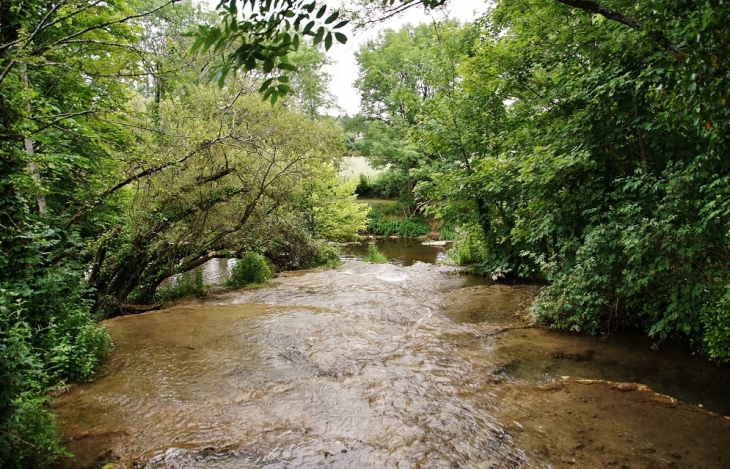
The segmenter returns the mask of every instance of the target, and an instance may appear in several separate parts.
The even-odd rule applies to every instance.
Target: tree
[[[725,293],[730,276],[727,146],[724,128],[727,121],[727,70],[722,60],[727,52],[727,8],[712,2],[697,4],[632,4],[631,15],[620,1],[607,6],[590,2],[501,2],[454,46],[446,39],[434,45],[453,65],[434,56],[428,66],[458,78],[440,81],[406,126],[411,145],[423,154],[421,180],[415,192],[427,209],[454,224],[461,224],[460,258],[473,262],[476,270],[496,276],[542,277],[550,282],[534,305],[533,316],[554,326],[596,333],[636,325],[658,340],[676,334],[687,336],[714,358],[729,358],[730,337],[720,325],[728,313]],[[373,93],[371,106],[385,101]],[[412,68],[408,62],[398,68],[405,74]]]
[[[176,273],[188,271],[212,258],[250,251],[271,252],[272,259],[281,259],[276,246],[264,243],[272,237],[259,232],[259,228],[282,222],[296,210],[295,201],[307,197],[306,188],[328,174],[327,168],[337,162],[343,152],[341,131],[326,121],[313,121],[301,114],[261,102],[259,96],[247,91],[247,82],[238,81],[221,90],[208,85],[188,86],[185,95],[163,100],[160,113],[161,138],[151,143],[148,151],[159,155],[166,166],[160,171],[138,178],[133,187],[124,188],[131,202],[127,209],[129,221],[121,232],[113,232],[103,240],[104,255],[97,257],[91,281],[108,304],[141,304],[152,304],[156,288],[164,278]]]
[[[0,344],[4,354],[0,371],[4,384],[0,402],[0,466],[23,467],[45,465],[62,455],[44,394],[69,379],[88,379],[102,355],[108,352],[109,340],[104,331],[95,329],[88,293],[83,281],[88,242],[116,221],[115,198],[106,199],[96,212],[70,223],[70,216],[113,179],[126,159],[133,135],[109,121],[123,121],[129,88],[118,76],[136,72],[134,44],[138,37],[129,23],[140,16],[124,2],[107,2],[101,10],[97,2],[5,2],[0,6],[0,157],[0,226]]]
[[[297,69],[290,75],[291,95],[291,99],[302,112],[311,117],[315,118],[328,109],[337,108],[336,100],[329,90],[329,85],[332,77],[325,71],[325,67],[332,64],[327,56],[317,47],[302,43],[298,51],[294,52],[290,55],[289,63]]]
[[[409,141],[408,134],[421,119],[423,103],[433,96],[440,87],[449,86],[448,80],[436,73],[436,62],[440,49],[439,36],[457,25],[446,23],[435,28],[428,25],[413,27],[408,24],[398,31],[386,30],[375,39],[365,44],[356,55],[360,71],[355,84],[361,96],[364,138],[358,148],[376,168],[389,168],[385,178],[398,183],[397,195],[407,205],[409,213],[416,209],[413,200],[413,189],[419,176],[414,173],[436,155],[416,141]]]
[[[117,306],[105,300],[139,301],[154,294],[155,282],[170,272],[202,261],[208,247],[230,246],[237,234],[243,250],[248,241],[288,262],[294,245],[308,251],[287,265],[303,265],[318,256],[320,261],[333,253],[305,232],[282,233],[304,217],[287,211],[286,197],[304,197],[298,181],[323,170],[318,162],[335,159],[342,136],[324,124],[303,124],[305,118],[279,109],[282,125],[323,132],[316,137],[321,149],[334,142],[331,155],[307,146],[305,134],[274,146],[264,142],[265,128],[249,141],[233,126],[227,134],[194,135],[196,143],[177,141],[162,131],[176,122],[164,108],[172,93],[183,97],[195,94],[198,68],[221,66],[212,53],[183,54],[196,40],[181,33],[187,26],[210,19],[188,2],[64,0],[55,3],[8,1],[0,3],[0,190],[0,377],[4,385],[0,394],[0,465],[4,467],[42,467],[64,455],[46,406],[46,393],[71,379],[87,379],[110,346],[108,334],[94,326],[94,312]],[[239,158],[243,147],[249,156],[261,150],[261,169],[270,168],[268,176],[241,172],[241,166],[222,168],[227,152]],[[242,239],[236,226],[254,218],[263,221],[258,234]],[[187,229],[204,237],[188,248],[170,243],[188,237]],[[153,194],[170,203],[146,215],[135,202],[154,208]],[[309,34],[328,47],[337,36],[316,30]],[[255,19],[257,32],[289,20],[280,20]],[[226,205],[236,199],[248,207],[245,216]],[[179,174],[179,185],[161,186],[161,181]],[[129,259],[148,259],[152,265],[131,267]],[[117,274],[126,270],[132,277],[122,282]],[[267,229],[281,232],[267,238],[262,233]],[[274,42],[292,44],[282,36],[273,37]],[[331,14],[322,20],[328,25],[336,19]],[[236,223],[225,215],[241,216]],[[216,101],[217,107],[233,105]]]

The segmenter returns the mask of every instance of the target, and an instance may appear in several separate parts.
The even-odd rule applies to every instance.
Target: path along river
[[[160,311],[106,321],[116,347],[97,381],[73,386],[53,403],[66,445],[76,455],[65,463],[69,467],[235,468],[506,468],[531,467],[730,468],[730,428],[727,371],[683,351],[651,350],[650,343],[630,334],[600,339],[530,327],[519,318],[536,292],[536,286],[487,285],[447,267],[418,262],[409,266],[348,261],[338,268],[282,274],[265,288],[227,292]]]

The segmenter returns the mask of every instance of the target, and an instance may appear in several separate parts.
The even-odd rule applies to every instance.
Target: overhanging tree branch
[[[213,140],[204,141],[194,150],[188,153],[179,159],[157,165],[132,175],[108,189],[88,205],[79,210],[64,224],[64,228],[68,228],[91,209],[96,206],[116,191],[124,187],[134,181],[144,177],[158,172],[170,166],[182,163],[196,154],[222,141],[225,137],[220,137]]]
[[[637,19],[606,8],[594,2],[581,0],[557,0],[559,3],[593,13],[599,14],[610,20],[626,25],[633,29],[640,31],[645,29],[644,24]],[[687,58],[687,53],[681,50],[674,44],[660,31],[650,31],[650,36],[666,50],[676,59],[682,61]]]

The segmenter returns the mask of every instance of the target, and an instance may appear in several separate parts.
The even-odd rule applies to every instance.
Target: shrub
[[[188,297],[197,297],[202,296],[205,292],[202,269],[195,269],[194,271],[186,272],[170,280],[168,284],[163,286],[158,290],[157,295],[160,300],[163,304],[183,298]]]
[[[363,259],[364,262],[379,263],[383,263],[387,262],[387,258],[383,254],[377,250],[375,243],[370,243],[368,247],[368,254]]]
[[[52,413],[47,408],[48,399],[44,395],[49,391],[63,385],[66,379],[87,379],[103,356],[110,351],[111,341],[106,331],[95,327],[86,303],[80,297],[71,295],[73,305],[64,310],[57,310],[46,327],[33,326],[25,319],[28,315],[25,304],[18,294],[0,288],[0,380],[3,384],[0,388],[0,468],[47,467],[68,454],[63,448],[56,430]]]
[[[252,284],[260,284],[265,282],[272,277],[272,273],[263,256],[257,253],[249,252],[236,263],[232,271],[231,276],[225,284],[229,286],[244,286]]]
[[[47,334],[44,338],[46,354],[45,360],[51,377],[57,379],[63,379],[86,380],[90,378],[102,358],[110,353],[112,344],[111,340],[104,327],[98,328],[84,310],[76,310],[59,320],[53,318],[48,328]]]
[[[358,185],[356,186],[355,191],[356,195],[360,198],[369,198],[374,196],[374,187],[370,183],[368,179],[365,175],[361,173],[359,177]]]
[[[706,351],[711,358],[730,362],[730,284],[726,288],[726,294],[713,304],[702,309],[702,320],[704,327],[704,335],[703,339]]]
[[[457,233],[455,229],[449,223],[443,222],[438,226],[439,239],[443,241],[452,241],[456,239]]]
[[[324,266],[325,265],[334,267],[341,264],[340,254],[339,249],[335,246],[324,242],[320,242],[315,245],[316,247],[312,259],[312,267]]]
[[[406,237],[417,237],[426,235],[430,230],[425,220],[419,217],[410,217],[402,220],[390,219],[384,215],[381,211],[373,209],[368,216],[368,232],[375,235],[388,236],[392,235]]]

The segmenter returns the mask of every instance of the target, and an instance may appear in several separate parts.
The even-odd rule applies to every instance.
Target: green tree
[[[185,95],[163,100],[160,113],[161,135],[149,144],[149,152],[160,156],[159,171],[135,176],[135,186],[123,188],[129,195],[128,222],[121,231],[111,232],[104,241],[105,254],[96,258],[91,282],[110,304],[150,304],[156,288],[165,277],[190,270],[215,257],[226,257],[231,253],[276,250],[266,229],[274,224],[293,223],[294,203],[306,195],[307,187],[329,172],[328,168],[342,156],[341,131],[327,121],[315,121],[281,106],[273,108],[254,93],[245,93],[250,86],[246,81],[236,81],[221,90],[208,85],[188,86]],[[284,262],[278,254],[272,256]]]
[[[326,110],[336,108],[336,100],[329,90],[329,86],[332,77],[325,71],[325,67],[332,64],[327,56],[317,47],[302,43],[297,51],[290,54],[289,63],[297,69],[290,75],[291,99],[303,113],[313,118],[318,116]]]
[[[445,33],[437,45],[446,60],[430,59],[431,75],[447,77],[455,72],[457,80],[435,80],[434,92],[420,103],[414,119],[406,124],[409,143],[425,156],[417,193],[431,212],[462,227],[461,258],[475,262],[477,270],[494,275],[541,276],[551,282],[535,303],[533,316],[552,325],[595,333],[625,326],[640,326],[658,340],[675,333],[689,337],[715,357],[727,359],[726,336],[721,327],[727,303],[723,296],[730,277],[727,142],[728,92],[727,47],[728,9],[714,1],[686,4],[671,2],[604,2],[546,1],[536,2],[500,2],[461,39],[451,40]],[[375,1],[391,11],[411,5]],[[373,107],[385,100],[373,93]],[[410,63],[402,65],[403,74],[411,71]]]
[[[440,45],[440,34],[457,26],[451,22],[438,26],[424,25],[415,27],[407,25],[398,31],[386,30],[375,39],[365,44],[356,55],[360,71],[355,84],[361,96],[364,137],[357,148],[377,168],[389,168],[385,178],[397,184],[397,195],[408,208],[408,212],[414,212],[413,188],[419,177],[417,171],[438,155],[428,152],[429,148],[419,144],[418,139],[409,139],[409,134],[421,119],[423,103],[431,99],[440,87],[449,86],[448,80],[434,71]]]

